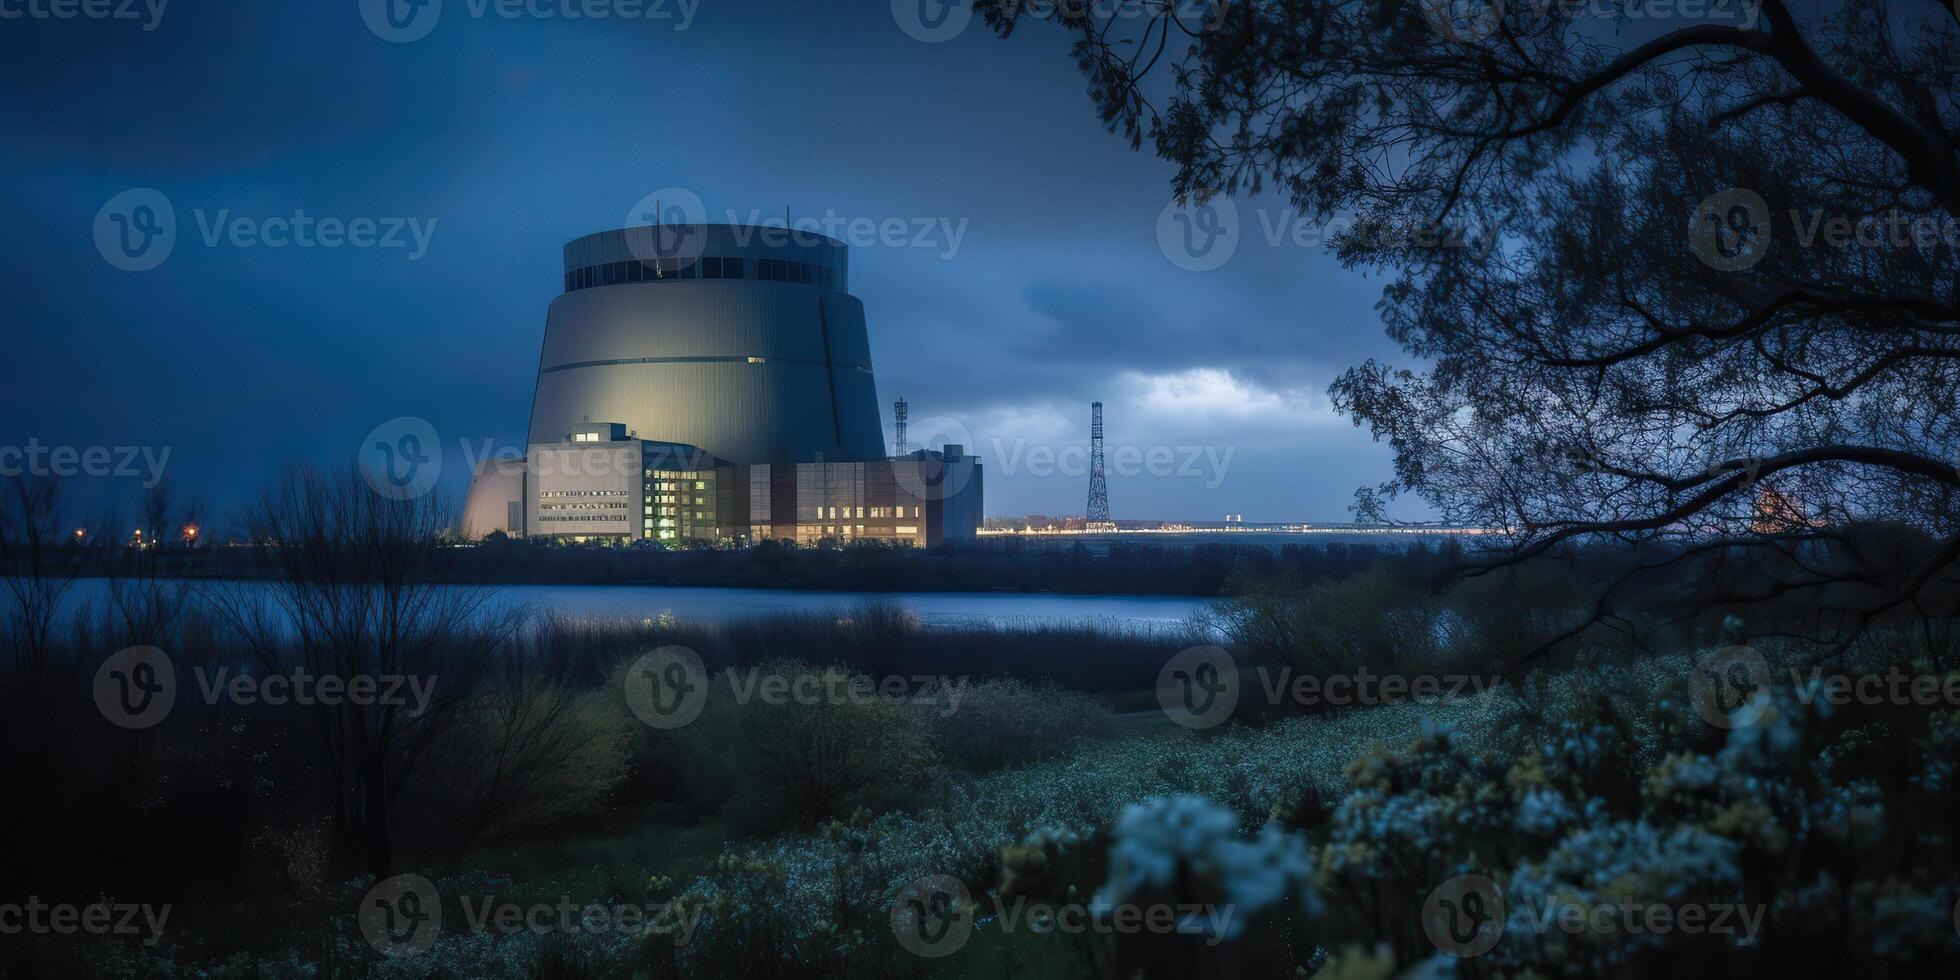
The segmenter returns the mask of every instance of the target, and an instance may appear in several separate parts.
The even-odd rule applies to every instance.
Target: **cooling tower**
[[[727,462],[743,464],[882,459],[885,455],[862,303],[848,292],[847,246],[826,236],[777,228],[725,225],[671,225],[607,231],[575,239],[565,247],[565,290],[550,305],[537,377],[528,443],[555,443],[582,422],[624,423],[638,438],[694,445]]]

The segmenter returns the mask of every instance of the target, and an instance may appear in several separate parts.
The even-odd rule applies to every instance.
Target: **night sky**
[[[474,13],[472,0],[443,0],[425,37],[395,44],[369,28],[358,0],[275,4],[176,0],[155,21],[139,3],[132,19],[0,19],[0,162],[7,247],[0,269],[11,361],[0,395],[1,445],[169,447],[168,478],[222,516],[287,461],[349,462],[367,431],[401,415],[428,419],[444,440],[444,488],[459,500],[469,455],[522,441],[547,305],[559,289],[561,246],[574,236],[624,225],[633,205],[658,189],[686,188],[715,220],[844,218],[931,226],[923,242],[853,248],[851,289],[867,306],[881,407],[908,397],[917,430],[958,432],[987,463],[988,514],[1081,514],[1090,400],[1107,405],[1112,512],[1120,519],[1345,520],[1354,487],[1388,475],[1389,453],[1328,407],[1325,386],[1342,367],[1395,353],[1373,309],[1381,281],[1342,269],[1318,244],[1269,243],[1284,203],[1240,199],[1237,250],[1216,270],[1175,265],[1158,242],[1171,167],[1101,129],[1059,31],[1044,25],[1001,42],[976,24],[938,44],[909,36],[889,3],[664,2],[637,20],[518,17]],[[154,187],[174,211],[175,245],[155,269],[126,272],[98,247],[98,216],[112,197]],[[239,217],[261,232],[302,210],[311,219],[373,220],[378,236],[401,222],[400,247],[277,247],[206,228]],[[89,495],[133,501],[142,477],[88,480]]]

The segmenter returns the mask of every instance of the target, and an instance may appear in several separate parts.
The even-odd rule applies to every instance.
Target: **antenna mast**
[[[1115,530],[1115,525],[1110,516],[1104,461],[1104,440],[1103,405],[1100,401],[1092,403],[1092,421],[1090,451],[1090,479],[1087,507],[1087,529],[1093,531]]]

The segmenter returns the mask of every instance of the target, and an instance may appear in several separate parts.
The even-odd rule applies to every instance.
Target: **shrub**
[[[902,703],[876,695],[865,697],[790,699],[778,705],[754,700],[743,706],[738,716],[743,770],[750,778],[745,786],[754,801],[753,815],[794,826],[805,826],[843,815],[856,806],[889,804],[897,794],[927,782],[933,753],[923,728]],[[845,690],[852,684],[853,675],[839,668],[817,668],[791,661],[778,661],[761,667],[761,676],[786,678],[793,684],[815,682],[827,691]]]
[[[1069,753],[1080,738],[1106,735],[1114,726],[1108,709],[1091,697],[1047,685],[1035,686],[1008,677],[961,685],[956,704],[943,697],[936,703],[914,705],[914,714],[929,731],[942,761],[970,770],[983,772]]]
[[[601,810],[627,773],[627,743],[631,721],[605,691],[572,691],[554,682],[521,677],[502,690],[491,691],[457,708],[449,724],[431,740],[422,774],[406,786],[403,802],[418,840],[435,843],[450,861],[459,860],[475,840],[548,825]]]
[[[1372,752],[1349,768],[1350,792],[1327,816],[1299,821],[1318,839],[1321,885],[1346,901],[1330,903],[1322,942],[1385,945],[1402,964],[1435,953],[1420,927],[1423,896],[1454,874],[1480,873],[1498,883],[1509,910],[1508,929],[1477,965],[1502,975],[1639,976],[1717,973],[1766,977],[1805,972],[1826,961],[1847,972],[1949,968],[1960,958],[1960,936],[1952,930],[1954,846],[1937,825],[1949,825],[1956,809],[1930,775],[1953,722],[1943,712],[1898,705],[1847,711],[1827,704],[1815,682],[1774,684],[1755,693],[1767,711],[1757,722],[1724,732],[1699,721],[1682,690],[1691,671],[1687,657],[1656,657],[1631,668],[1585,667],[1536,685],[1532,709],[1510,717],[1521,738],[1505,749],[1468,747],[1448,729],[1436,729],[1401,749]],[[1547,909],[1631,906],[1736,910],[1737,928],[1761,927],[1755,934],[1636,933],[1629,929],[1545,927]]]
[[[629,737],[631,774],[625,789],[630,800],[678,804],[688,815],[722,815],[735,833],[759,834],[812,826],[865,806],[878,810],[898,804],[931,779],[933,744],[912,705],[876,694],[869,678],[837,667],[821,668],[797,661],[777,660],[744,670],[711,671],[701,714],[680,727],[666,730],[637,725]],[[624,663],[616,669],[608,694],[623,713]],[[783,684],[791,696],[768,693]]]
[[[1245,594],[1221,600],[1210,615],[1209,622],[1227,636],[1234,647],[1256,657],[1275,658],[1305,675],[1349,674],[1362,667],[1372,671],[1409,673],[1440,668],[1463,653],[1466,639],[1464,619],[1433,596],[1394,581],[1388,573],[1376,569],[1343,581],[1323,581],[1306,584],[1290,579],[1249,582]]]
[[[1170,794],[1205,794],[1248,826],[1264,825],[1270,812],[1298,812],[1303,786],[1315,798],[1337,794],[1343,767],[1375,739],[1402,740],[1417,734],[1428,717],[1495,722],[1516,707],[1504,690],[1469,699],[1423,706],[1407,703],[1327,716],[1292,719],[1262,728],[1232,727],[1202,739],[1185,732],[1148,731],[1133,738],[1081,741],[1072,755],[942,784],[930,808],[855,818],[848,829],[788,836],[733,851],[690,886],[685,897],[703,911],[695,945],[679,952],[685,976],[755,975],[876,976],[917,968],[922,962],[896,952],[885,916],[903,885],[929,874],[953,874],[978,898],[995,885],[1041,891],[1025,877],[1030,869],[1002,849],[1029,846],[1030,838],[1086,841],[1077,853],[1097,852],[1126,807]],[[1103,883],[1100,860],[1059,871],[1058,894],[1074,883],[1085,896]],[[1002,877],[1018,865],[1023,883],[1012,887]]]

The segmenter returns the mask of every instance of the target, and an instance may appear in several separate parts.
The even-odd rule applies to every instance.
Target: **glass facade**
[[[691,542],[713,542],[724,538],[716,519],[718,475],[715,469],[689,470],[650,469],[645,470],[642,524],[643,537],[670,544],[683,544]]]
[[[575,541],[650,540],[671,548],[699,544],[744,544],[773,539],[812,545],[871,540],[930,546],[949,536],[970,535],[977,524],[979,501],[977,461],[971,457],[942,460],[921,455],[889,460],[734,466],[724,464],[694,447],[626,438],[622,428],[613,426],[592,439],[576,432],[567,443],[532,445],[527,470],[533,511],[530,533]],[[948,465],[972,466],[972,492],[942,499],[918,468],[941,469]]]

